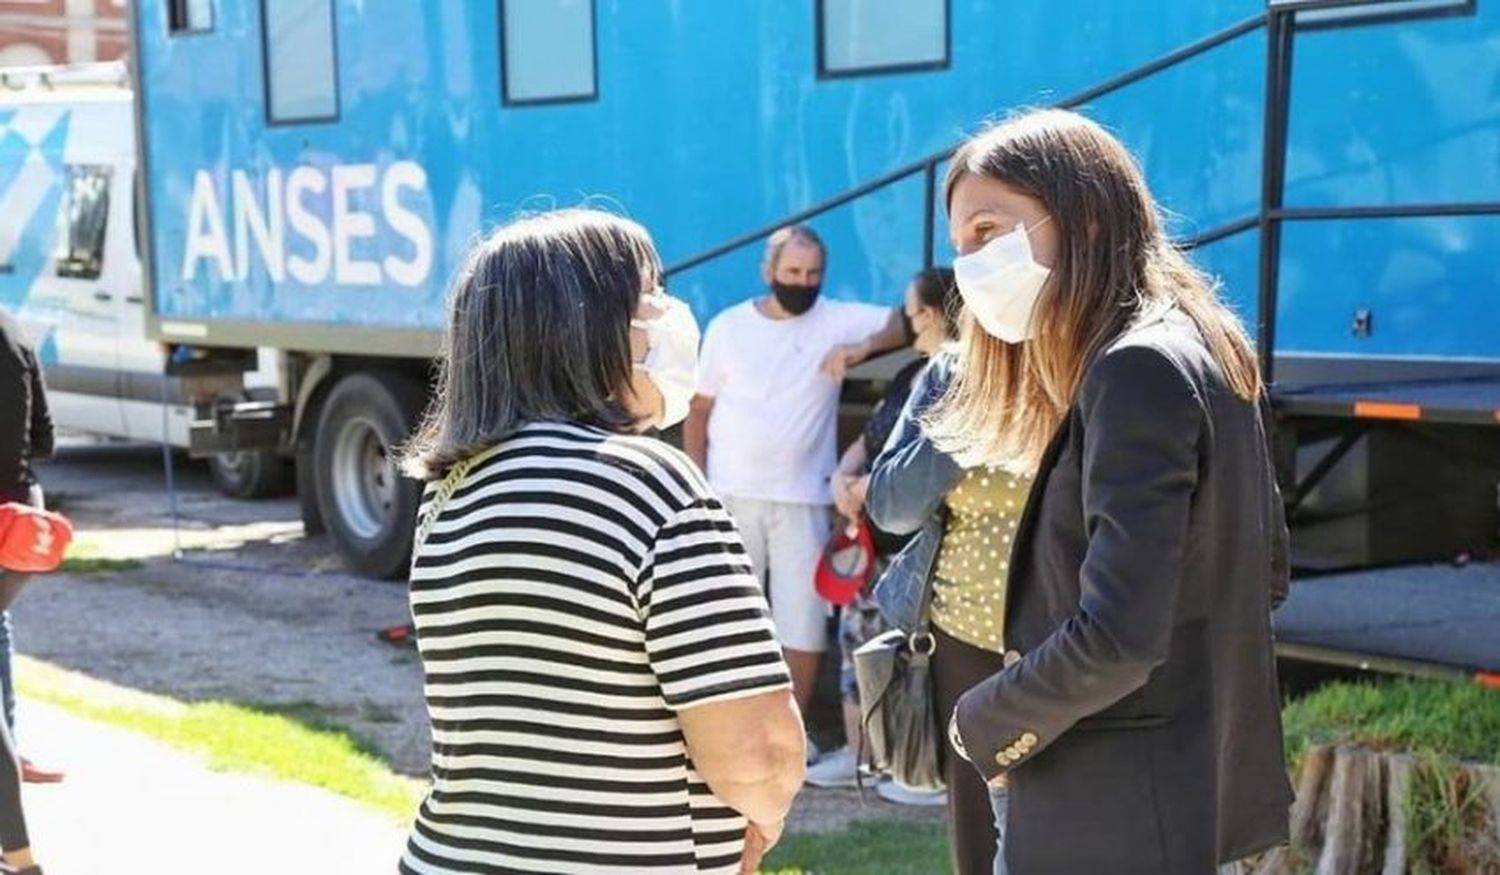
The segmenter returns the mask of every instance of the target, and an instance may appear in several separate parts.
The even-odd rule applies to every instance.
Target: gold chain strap
[[[426,513],[421,520],[415,535],[413,546],[413,561],[424,544],[439,515],[459,485],[466,477],[474,462],[474,456],[454,463],[445,477],[439,485]]]

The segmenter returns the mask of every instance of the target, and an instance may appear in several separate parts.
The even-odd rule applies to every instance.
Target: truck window
[[[336,60],[334,11],[331,0],[263,0],[262,42],[268,119],[273,124],[335,121],[339,113]]]
[[[185,34],[197,34],[210,32],[213,27],[213,12],[211,0],[169,0],[167,7],[169,32],[174,35]]]
[[[949,34],[950,0],[907,0],[894,4],[878,0],[818,0],[816,12],[818,75],[822,78],[945,69],[949,66]]]
[[[502,96],[504,104],[510,106],[589,101],[597,98],[595,0],[500,0]]]
[[[109,207],[109,191],[112,168],[100,165],[68,165],[64,197],[59,210],[58,244],[56,254],[56,275],[65,278],[92,280],[98,279],[102,271]]]

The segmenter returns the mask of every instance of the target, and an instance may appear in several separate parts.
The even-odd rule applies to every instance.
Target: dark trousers
[[[989,875],[993,873],[997,842],[994,811],[990,790],[977,770],[946,746],[948,723],[959,698],[970,689],[1003,669],[1002,654],[981,649],[962,642],[933,627],[937,646],[932,661],[932,674],[939,732],[944,739],[944,771],[948,789],[948,818],[949,840],[954,872],[958,875]]]

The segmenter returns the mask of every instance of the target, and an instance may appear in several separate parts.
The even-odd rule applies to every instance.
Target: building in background
[[[0,67],[7,67],[117,60],[125,54],[128,40],[128,24],[126,16],[126,0],[0,0]]]

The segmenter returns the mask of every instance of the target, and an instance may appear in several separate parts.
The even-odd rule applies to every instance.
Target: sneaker
[[[926,807],[943,806],[947,804],[947,793],[943,790],[927,791],[915,790],[904,787],[892,780],[887,779],[880,782],[876,788],[876,794],[882,799],[893,804]]]
[[[26,783],[39,784],[53,784],[63,782],[66,773],[60,771],[45,769],[37,766],[25,757],[21,757],[20,761],[22,782]]]
[[[807,770],[805,781],[810,786],[824,788],[851,788],[857,785],[857,760],[855,752],[847,745],[825,755]]]
[[[806,756],[805,765],[811,766],[819,761],[823,755],[822,751],[810,736],[806,738]]]

